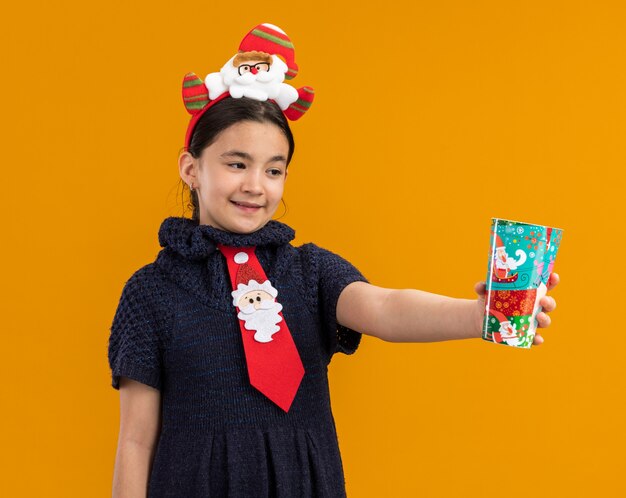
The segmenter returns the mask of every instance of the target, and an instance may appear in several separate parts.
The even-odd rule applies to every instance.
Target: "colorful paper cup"
[[[482,334],[482,338],[491,342],[522,348],[531,348],[537,327],[536,316],[542,309],[538,302],[547,293],[547,283],[553,267],[562,236],[562,229],[502,219],[493,218],[492,222],[488,269],[486,281],[486,303]]]

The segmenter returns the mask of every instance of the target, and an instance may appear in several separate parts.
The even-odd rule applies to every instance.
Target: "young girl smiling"
[[[354,354],[364,333],[391,342],[439,341],[481,337],[485,283],[476,284],[477,300],[456,299],[416,290],[395,290],[373,286],[350,262],[314,244],[290,245],[296,233],[288,226],[272,219],[281,200],[295,144],[287,119],[298,119],[312,103],[313,90],[307,87],[291,91],[282,80],[298,73],[289,39],[278,27],[260,24],[245,37],[238,54],[200,84],[194,74],[186,76],[183,96],[192,116],[179,166],[181,179],[189,186],[194,210],[192,218],[170,217],[163,221],[158,234],[162,248],[155,261],[137,270],[125,284],[111,329],[109,353],[113,387],[120,391],[120,430],[113,485],[113,496],[186,497],[345,497],[345,482],[329,395],[327,367],[334,353]],[[272,87],[269,73],[281,68],[283,77]],[[540,302],[548,313],[557,306],[550,296]],[[536,316],[541,328],[551,324],[546,312]],[[549,288],[559,283],[553,273]],[[537,334],[535,345],[544,340]]]

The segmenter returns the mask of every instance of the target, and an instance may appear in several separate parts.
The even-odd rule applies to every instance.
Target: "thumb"
[[[479,295],[477,296],[482,297],[485,295],[486,291],[486,283],[482,281],[475,284],[474,291]]]

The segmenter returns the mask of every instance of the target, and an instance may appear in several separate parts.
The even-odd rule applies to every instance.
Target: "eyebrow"
[[[219,156],[223,158],[236,157],[252,161],[253,159],[251,155],[245,152],[236,150],[232,150],[224,153]],[[272,156],[268,162],[287,162],[286,156],[281,155]]]

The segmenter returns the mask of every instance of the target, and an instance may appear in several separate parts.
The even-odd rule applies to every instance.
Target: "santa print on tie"
[[[233,289],[233,305],[239,310],[238,315],[249,376],[251,384],[286,412],[288,412],[304,375],[304,369],[293,339],[282,314],[282,305],[276,301],[278,292],[270,283],[255,254],[255,247],[232,247],[218,244],[218,248],[225,256]]]

